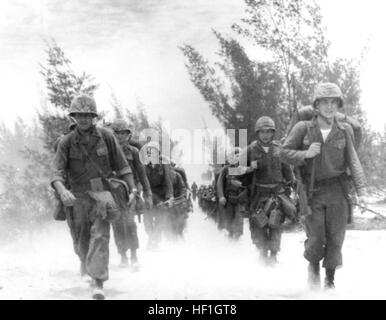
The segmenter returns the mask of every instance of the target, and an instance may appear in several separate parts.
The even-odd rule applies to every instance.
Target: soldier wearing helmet
[[[280,144],[274,138],[276,131],[276,127],[274,121],[270,117],[264,116],[257,120],[255,127],[256,140],[251,143],[244,152],[242,156],[247,157],[247,163],[253,170],[252,177],[250,181],[250,216],[249,221],[252,241],[259,251],[261,260],[264,264],[271,265],[276,264],[277,260],[277,255],[280,250],[281,246],[282,225],[285,220],[285,216],[288,212],[283,209],[283,202],[290,203],[288,196],[289,191],[289,187],[293,182],[293,174],[291,168],[287,165],[281,162],[279,156]],[[265,208],[267,203],[273,199],[276,206]]]
[[[234,240],[238,240],[243,235],[243,221],[245,209],[247,202],[247,195],[248,175],[246,169],[240,166],[238,157],[240,152],[243,151],[238,147],[234,147],[227,155],[227,164],[220,170],[218,178],[216,180],[216,184],[217,198],[219,199],[218,226],[219,229],[225,228],[228,232],[229,237]]]
[[[353,131],[349,124],[337,120],[336,115],[343,105],[342,93],[337,85],[329,83],[323,83],[316,86],[313,104],[315,114],[311,121],[301,121],[295,125],[285,140],[281,154],[282,160],[300,168],[301,176],[307,191],[308,205],[301,209],[306,228],[307,239],[305,243],[304,257],[309,261],[308,272],[308,280],[311,288],[320,287],[320,261],[324,260],[322,266],[326,269],[325,288],[334,288],[335,269],[342,265],[342,249],[349,210],[347,190],[349,182],[346,172],[350,169],[357,194],[359,195],[359,201],[364,204],[365,178],[355,148]]]
[[[137,249],[139,248],[139,243],[136,223],[134,217],[136,211],[144,209],[139,206],[143,203],[140,193],[142,190],[146,205],[150,210],[152,206],[152,194],[149,182],[147,178],[144,166],[140,160],[138,149],[130,144],[132,130],[127,122],[123,119],[117,119],[112,123],[111,128],[116,136],[134,175],[134,180],[136,184],[138,191],[136,199],[136,206],[125,207],[119,219],[115,220],[113,224],[114,236],[118,251],[121,256],[121,266],[128,266],[128,259],[126,253],[130,248],[131,254],[131,264],[132,268],[137,269],[138,265]]]
[[[141,152],[142,160],[145,165],[145,169],[152,193],[154,207],[150,210],[146,210],[144,213],[144,220],[145,230],[148,235],[148,248],[156,248],[161,240],[162,230],[167,213],[167,209],[162,206],[163,202],[167,207],[171,207],[174,199],[174,192],[170,164],[164,163],[161,154],[159,143],[152,141],[150,141],[142,147]]]
[[[76,122],[76,127],[59,141],[53,164],[53,176],[51,184],[57,192],[67,212],[67,220],[70,227],[76,253],[79,257],[81,262],[81,276],[91,276],[95,284],[93,299],[104,299],[103,284],[108,278],[109,248],[109,236],[110,222],[117,210],[113,209],[118,207],[110,192],[110,185],[107,179],[115,172],[118,177],[125,181],[129,191],[128,202],[135,202],[135,186],[132,171],[117,141],[109,130],[95,127],[94,120],[97,116],[96,101],[90,96],[83,94],[77,96],[73,99],[68,113]],[[68,188],[65,184],[65,179],[68,179]]]
[[[340,108],[336,115],[336,119],[337,121],[349,124],[352,128],[354,135],[355,143],[355,147],[357,151],[361,143],[362,137],[362,129],[361,125],[358,120],[351,116],[346,115],[343,111],[343,108]],[[290,127],[292,128],[297,122],[304,121],[308,121],[312,120],[316,113],[315,108],[311,105],[305,106],[299,109],[298,112],[294,114],[292,120],[291,118],[291,123]]]

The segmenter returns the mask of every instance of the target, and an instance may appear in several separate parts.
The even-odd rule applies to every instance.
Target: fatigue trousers
[[[79,256],[81,263],[85,266],[85,270],[92,278],[104,281],[108,280],[109,249],[110,229],[110,224],[107,220],[97,217],[93,211],[94,203],[92,199],[85,193],[74,193],[76,200],[73,207],[67,210],[67,222],[70,228],[75,253]]]
[[[144,210],[144,222],[145,230],[149,237],[150,242],[154,242],[157,243],[161,240],[162,232],[165,222],[166,209],[156,206],[165,200],[153,192],[153,208],[150,210]]]
[[[170,208],[167,212],[166,218],[165,221],[165,227],[167,231],[173,235],[177,235],[182,236],[184,230],[186,226],[186,221],[188,217],[187,208],[183,205],[175,205],[174,207]]]
[[[135,205],[131,205],[121,210],[121,215],[117,220],[112,223],[114,233],[114,237],[117,248],[119,254],[123,255],[129,250],[135,250],[139,248],[139,243],[137,231],[137,226],[135,220]]]
[[[260,250],[264,251],[279,252],[281,248],[282,229],[281,227],[273,229],[267,226],[262,228],[258,225],[250,218],[249,223],[252,241],[256,247]],[[270,195],[269,191],[267,194],[264,190],[257,188],[255,196],[253,199],[250,210],[251,214],[259,208],[261,199],[267,199]]]
[[[252,241],[259,250],[266,251],[270,250],[272,252],[279,252],[281,247],[281,243],[282,229],[280,228],[274,229],[267,227],[261,228],[257,225],[255,225],[250,219],[250,227],[251,237]]]
[[[241,207],[239,203],[237,203],[233,204],[228,201],[224,207],[221,206],[222,216],[222,223],[225,228],[229,233],[231,237],[239,238],[243,233],[243,215],[241,211]]]
[[[348,214],[348,203],[342,188],[339,182],[335,182],[329,185],[319,187],[316,185],[317,190],[313,195],[312,201],[310,202],[312,214],[305,218],[306,236],[304,257],[310,262],[317,263],[323,259],[323,268],[332,269],[342,265],[342,248],[345,236]]]

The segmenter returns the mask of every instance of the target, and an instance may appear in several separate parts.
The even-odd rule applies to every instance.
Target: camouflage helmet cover
[[[262,116],[264,117],[260,117],[256,122],[255,127],[255,132],[257,132],[261,130],[272,130],[276,131],[276,128],[275,123],[272,118],[271,118],[267,116]]]
[[[343,105],[343,96],[342,92],[338,86],[336,84],[332,83],[322,83],[318,85],[317,86],[314,93],[313,102],[313,107],[316,107],[316,103],[319,99],[326,98],[335,98],[339,99],[341,108]]]
[[[111,127],[113,131],[127,131],[131,132],[132,130],[129,125],[128,122],[123,119],[117,119],[112,123]]]
[[[97,112],[96,103],[93,97],[90,96],[86,94],[81,94],[79,95],[74,97],[71,103],[69,111],[69,115],[72,116],[77,113],[84,113],[93,114],[95,117],[98,116]]]

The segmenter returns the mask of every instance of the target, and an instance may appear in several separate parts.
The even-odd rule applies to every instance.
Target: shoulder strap
[[[101,176],[101,177],[105,179],[108,178],[107,176],[102,170],[99,166],[89,155],[84,145],[80,143],[80,147],[83,154],[86,158],[88,160],[89,160],[92,165],[98,172]]]

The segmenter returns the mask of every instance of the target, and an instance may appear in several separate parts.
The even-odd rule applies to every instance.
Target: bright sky
[[[101,85],[96,96],[99,109],[108,109],[111,87],[124,105],[134,108],[138,99],[144,103],[153,119],[160,116],[168,120],[172,128],[202,128],[204,118],[210,127],[215,127],[218,123],[211,115],[203,99],[190,81],[178,46],[184,43],[191,44],[207,56],[212,56],[218,47],[210,28],[230,34],[230,25],[243,17],[244,0],[129,0],[96,0],[92,1],[58,0],[1,0],[0,5],[0,66],[1,118],[10,123],[18,115],[30,120],[41,103],[41,93],[45,89],[39,71],[39,63],[44,63],[45,57],[43,38],[54,37],[73,63],[75,71],[91,73]],[[365,44],[370,48],[362,72],[362,106],[374,131],[383,131],[385,120],[383,77],[386,73],[386,49],[383,32],[386,28],[386,20],[383,16],[386,8],[385,0],[320,0],[329,37],[332,42],[332,54],[342,57],[359,57]]]

